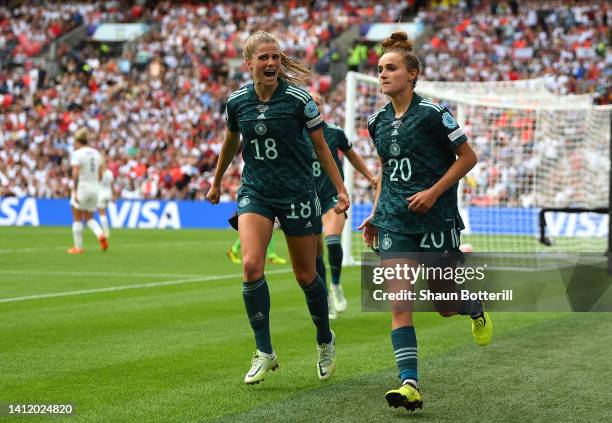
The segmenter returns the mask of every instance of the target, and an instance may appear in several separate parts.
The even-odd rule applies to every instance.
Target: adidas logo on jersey
[[[258,115],[257,118],[258,119],[266,119],[265,115],[263,114],[265,113],[262,113]]]
[[[305,228],[309,228],[312,227],[312,224],[309,220],[308,222],[305,227]]]
[[[396,128],[391,134],[392,136],[397,135],[399,134]]]

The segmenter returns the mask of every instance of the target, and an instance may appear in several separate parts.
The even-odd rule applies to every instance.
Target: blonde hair
[[[417,70],[417,76],[413,82],[413,87],[415,86],[420,72],[420,62],[418,57],[413,51],[413,46],[406,33],[402,31],[398,31],[391,34],[391,36],[384,40],[382,44],[383,50],[383,54],[393,52],[401,55],[404,59],[406,66],[409,70]]]
[[[310,69],[299,60],[284,54],[280,49],[279,43],[275,36],[265,31],[257,31],[248,38],[243,48],[243,58],[251,60],[256,49],[262,44],[271,43],[276,45],[280,52],[281,64],[279,72],[279,77],[293,84],[300,83],[308,83],[310,79],[313,75],[313,71]]]
[[[82,126],[75,134],[75,141],[77,141],[85,146],[88,142],[88,132],[87,128],[83,127]]]

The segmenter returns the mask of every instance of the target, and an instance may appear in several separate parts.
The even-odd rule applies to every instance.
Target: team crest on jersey
[[[392,143],[390,147],[390,153],[395,156],[397,156],[399,155],[401,150],[399,145],[396,143]]]
[[[458,126],[457,123],[450,113],[446,112],[442,115],[442,121],[445,127],[449,128],[447,129],[452,129]]]
[[[254,130],[255,128],[255,132],[259,135],[263,135],[267,132],[267,128],[265,124],[260,122],[261,123],[256,124]]]
[[[392,241],[388,234],[385,234],[385,236],[382,241],[381,246],[383,250],[388,250],[392,245]]]
[[[249,203],[250,205],[250,199],[247,197],[245,197],[240,200],[239,205],[240,208],[247,206]]]
[[[319,113],[319,111],[314,101],[310,100],[305,106],[304,112],[305,114],[308,118],[312,118],[316,117]]]

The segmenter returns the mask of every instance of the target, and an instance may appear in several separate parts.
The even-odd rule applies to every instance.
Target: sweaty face
[[[381,85],[381,89],[384,94],[392,96],[400,93],[413,86],[413,82],[417,75],[417,71],[407,68],[404,58],[399,53],[393,52],[387,52],[379,59],[378,66],[379,80]]]
[[[251,58],[246,60],[247,65],[252,73],[254,81],[268,85],[274,85],[277,81],[281,60],[280,52],[277,45],[273,43],[266,43],[258,46],[254,52]]]

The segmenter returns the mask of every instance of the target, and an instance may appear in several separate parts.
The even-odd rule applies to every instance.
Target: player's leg
[[[325,380],[332,376],[335,369],[335,336],[331,330],[329,324],[327,290],[325,284],[316,271],[316,235],[312,233],[307,235],[295,236],[286,235],[290,258],[296,279],[303,290],[306,298],[307,305],[313,321],[317,329],[318,358],[317,369],[319,379]]]
[[[269,325],[270,299],[268,287],[264,272],[266,248],[271,238],[273,218],[252,212],[245,212],[239,215],[239,230],[242,253],[243,275],[243,297],[248,318],[254,333],[257,349],[252,361],[251,366],[245,377],[245,383],[250,384],[258,383],[264,379],[268,370],[275,370],[278,366],[277,358],[272,348]]]
[[[434,274],[448,274],[447,269],[456,269],[458,259],[463,255],[459,249],[460,243],[460,232],[454,228],[445,232],[423,234],[419,245],[426,246],[422,250],[425,263],[429,268],[441,268],[439,272],[430,272]],[[483,310],[483,305],[481,301],[468,299],[469,300],[434,301],[434,307],[442,317],[447,317],[458,315],[465,315],[471,318],[473,336],[476,343],[482,346],[487,345],[492,339],[493,324],[489,314]],[[442,279],[428,278],[428,288],[432,291],[440,293],[456,293],[457,285],[453,279]]]
[[[102,250],[105,251],[108,249],[108,242],[99,223],[93,218],[93,212],[88,210],[84,210],[83,213],[84,218],[88,227],[94,234],[98,240]]]
[[[242,260],[241,259],[241,244],[240,237],[238,237],[231,247],[227,252],[227,254],[232,263],[237,264],[241,264]]]
[[[400,387],[386,392],[385,397],[389,405],[396,408],[401,406],[412,411],[418,408],[422,408],[423,400],[418,387],[417,348],[417,340],[412,318],[414,303],[409,299],[391,301],[390,305],[392,316],[391,340],[401,383]],[[381,265],[386,268],[395,269],[401,268],[402,272],[390,272],[386,269],[385,274],[392,273],[392,277],[386,279],[387,291],[391,293],[405,293],[413,291],[413,281],[405,277],[414,274],[403,269],[415,267],[419,265],[417,258],[418,246],[412,237],[406,235],[381,231],[380,245],[382,261]]]
[[[74,206],[72,206],[73,224],[72,223],[73,246],[66,251],[70,254],[79,254],[83,253],[83,229],[82,216],[80,211]]]
[[[317,236],[316,259],[316,269],[317,273],[321,278],[326,286],[327,288],[326,269],[325,264],[323,258],[323,253],[324,249],[322,237],[322,233]],[[337,313],[334,307],[333,301],[328,290],[328,313],[329,319],[333,320],[337,318]]]
[[[276,242],[274,238],[274,236],[272,236],[266,252],[267,261],[272,264],[286,264],[287,260],[286,259],[279,256],[276,252]]]
[[[97,206],[99,217],[100,222],[104,235],[107,239],[110,238],[110,227],[109,222],[107,216],[106,209],[111,199],[111,198],[101,193],[100,195]]]
[[[343,253],[341,242],[341,235],[346,219],[345,213],[337,214],[332,209],[326,212],[323,216],[323,224],[328,253],[328,258],[331,274],[330,292],[334,303],[334,308],[339,312],[346,311],[347,303],[340,280],[342,267]]]

